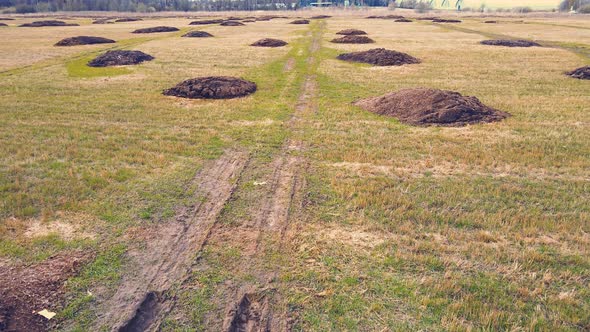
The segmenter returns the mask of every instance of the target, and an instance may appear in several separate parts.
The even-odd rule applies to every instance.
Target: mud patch
[[[263,332],[270,331],[270,321],[268,315],[269,311],[267,298],[263,294],[257,293],[248,293],[243,295],[239,303],[234,308],[230,309],[226,317],[223,330],[229,332]]]
[[[463,96],[457,92],[425,88],[415,88],[402,90],[377,97],[358,101],[354,104],[372,113],[394,117],[407,124],[419,126],[463,126],[471,124],[493,122],[502,120],[511,115],[507,113],[494,109],[483,104],[475,97]]]
[[[573,70],[575,71],[569,72],[566,74],[574,78],[588,80],[590,79],[590,66],[586,66]]]
[[[203,77],[187,80],[180,83],[174,87],[163,91],[163,95],[194,99],[228,99],[246,96],[255,92],[257,88],[256,83],[239,78],[223,76],[214,76],[212,77]]]
[[[200,38],[213,37],[213,35],[207,32],[203,31],[192,31],[188,33],[181,36],[183,37],[194,38]]]
[[[79,26],[79,24],[71,23],[67,23],[62,21],[56,20],[46,20],[44,21],[37,21],[30,23],[21,24],[20,27],[39,27],[58,26]]]
[[[138,34],[153,33],[170,32],[179,31],[179,29],[175,27],[163,26],[158,26],[156,27],[144,28],[133,31],[132,33]]]
[[[161,300],[159,295],[154,292],[148,292],[138,307],[136,311],[134,316],[124,325],[117,331],[122,332],[142,332],[147,330],[154,322],[157,317],[159,310]]]
[[[289,23],[292,24],[309,24],[310,22],[310,21],[305,19],[301,19],[299,20],[295,20]]]
[[[406,64],[415,64],[420,63],[420,60],[409,55],[408,54],[391,50],[387,50],[383,48],[378,48],[365,51],[340,54],[337,58],[338,59],[346,61],[364,63],[380,66],[400,66]]]
[[[61,308],[64,291],[63,287],[66,280],[77,273],[84,263],[90,259],[90,255],[80,252],[61,253],[44,261],[31,266],[13,265],[3,266],[0,262],[0,331],[46,331],[49,326],[47,319],[36,313],[45,309],[52,311],[56,311]]]
[[[237,21],[225,21],[221,23],[220,22],[220,26],[245,26],[245,24]]]
[[[494,46],[518,47],[528,47],[541,46],[541,45],[535,42],[530,41],[526,40],[485,40],[480,42],[480,44]]]
[[[87,45],[98,44],[111,43],[115,43],[115,41],[111,39],[101,37],[87,36],[79,36],[73,37],[63,39],[54,45],[57,46],[70,46]]]
[[[212,19],[208,20],[203,20],[193,21],[188,24],[190,25],[201,25],[218,24],[224,22],[224,20],[222,19]]]
[[[368,34],[364,31],[356,29],[346,29],[338,32],[335,34],[342,35],[365,35]]]
[[[279,47],[287,45],[288,43],[282,40],[269,38],[266,38],[259,40],[249,46],[262,47]]]
[[[374,43],[375,41],[370,38],[366,36],[351,35],[347,35],[342,37],[331,40],[332,43],[336,43],[357,44],[363,44]]]
[[[125,65],[133,65],[141,63],[146,61],[150,61],[154,59],[154,57],[140,51],[116,50],[108,51],[105,53],[92,60],[88,64],[89,67],[94,67],[120,66]]]

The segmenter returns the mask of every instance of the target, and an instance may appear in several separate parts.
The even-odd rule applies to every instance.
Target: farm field
[[[590,82],[564,74],[590,64],[590,19],[585,16],[451,16],[461,23],[436,23],[403,11],[413,22],[366,18],[361,13],[311,19],[309,24],[290,24],[295,15],[310,18],[315,12],[298,12],[239,26],[189,25],[193,20],[266,15],[240,12],[199,18],[145,16],[142,21],[92,24],[92,17],[71,15],[63,21],[80,25],[30,28],[17,26],[42,19],[17,17],[0,28],[0,316],[0,331],[195,331],[586,331],[590,329]],[[356,101],[408,88],[420,87],[455,91],[478,98],[486,106],[511,114],[502,121],[455,127],[410,125],[392,117],[372,113],[356,105]],[[236,99],[186,99],[161,94],[183,80],[206,76],[233,76],[257,83],[256,93]],[[336,59],[341,53],[362,51],[379,48],[407,53],[420,62],[398,66],[373,66]],[[90,68],[86,63],[108,50],[139,50],[155,58],[137,65]],[[332,44],[338,30],[363,29],[374,44]],[[77,36],[98,36],[113,39],[117,43],[62,47],[53,46],[62,39]],[[525,39],[541,44],[536,47],[500,47],[479,44],[485,39]],[[261,38],[276,38],[289,43],[281,47],[251,47]],[[174,32],[134,34],[133,30],[158,26],[178,27]],[[185,33],[197,30],[209,32],[211,38],[182,38]],[[36,313],[44,309],[57,314],[50,320]]]

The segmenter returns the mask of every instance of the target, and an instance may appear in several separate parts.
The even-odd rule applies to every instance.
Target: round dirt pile
[[[192,31],[188,33],[181,36],[183,37],[196,38],[213,37],[213,35],[207,32],[203,31]]]
[[[400,66],[406,64],[415,64],[420,63],[420,60],[409,55],[408,54],[391,50],[387,50],[383,48],[377,48],[366,51],[340,54],[337,58],[341,60],[355,62],[366,63],[381,66]]]
[[[311,19],[325,19],[330,18],[333,16],[325,15],[318,15],[316,16],[312,16]]]
[[[220,26],[243,26],[246,25],[242,23],[237,21],[225,21],[221,23],[220,22]]]
[[[509,114],[489,107],[483,104],[475,97],[463,96],[457,92],[425,88],[415,88],[402,90],[377,97],[361,100],[354,104],[366,110],[377,114],[395,117],[404,123],[419,126],[462,126],[470,124],[494,122],[502,120],[510,116]]]
[[[92,60],[88,64],[88,66],[93,67],[122,66],[120,65],[132,65],[141,63],[145,61],[150,61],[155,58],[147,54],[140,51],[115,50],[113,51],[108,51],[105,53]]]
[[[577,69],[571,72],[568,72],[567,75],[571,76],[571,77],[579,79],[590,80],[590,66],[586,66]]]
[[[432,20],[430,21],[436,20],[441,18],[438,17],[419,17],[415,19],[418,20]]]
[[[14,18],[2,17],[0,17],[0,20],[14,20]]]
[[[368,34],[364,31],[356,29],[346,29],[338,32],[335,34],[342,35],[365,35]]]
[[[214,24],[218,24],[224,22],[224,20],[220,19],[211,19],[209,20],[205,20],[193,21],[188,24],[191,25],[203,25]]]
[[[266,47],[279,47],[287,45],[287,42],[286,42],[282,40],[269,38],[266,38],[259,40],[249,46]]]
[[[400,19],[396,19],[394,22],[408,23],[413,22],[412,20],[404,18]]]
[[[541,46],[541,45],[535,42],[530,41],[526,40],[485,40],[480,42],[481,44],[486,45],[497,46],[518,47],[526,47]]]
[[[114,21],[117,22],[129,22],[142,21],[142,19],[140,18],[121,18]]]
[[[8,25],[4,23],[0,23],[0,26],[8,26]]]
[[[301,19],[299,20],[295,20],[289,23],[292,24],[309,24],[310,22],[310,21],[305,19]]]
[[[378,16],[372,15],[374,16],[369,16],[365,18],[370,19],[403,19],[404,17],[405,16],[397,15],[392,15]]]
[[[332,43],[338,43],[357,44],[363,44],[374,43],[375,41],[370,38],[365,36],[352,35],[349,35],[342,37],[331,40]]]
[[[463,22],[461,20],[453,19],[444,19],[436,18],[432,20],[432,22],[439,23],[459,23]]]
[[[75,37],[66,38],[62,40],[55,44],[55,46],[68,46],[87,45],[98,44],[111,43],[115,43],[115,41],[111,39],[101,37],[87,36],[79,36]]]
[[[232,77],[221,76],[219,77],[205,77],[190,79],[180,83],[174,87],[163,91],[164,95],[195,99],[228,99],[246,96],[255,92],[257,88],[256,84],[252,82],[238,78]]]
[[[37,27],[56,26],[79,26],[78,24],[68,23],[62,21],[54,20],[48,20],[44,21],[36,21],[31,23],[21,24],[20,27]]]
[[[134,30],[132,33],[138,34],[149,33],[153,33],[170,32],[179,31],[179,29],[175,27],[163,26],[159,26],[155,27],[145,28]]]
[[[499,22],[494,20],[490,20],[488,21],[484,21],[484,23],[489,24],[494,24]]]

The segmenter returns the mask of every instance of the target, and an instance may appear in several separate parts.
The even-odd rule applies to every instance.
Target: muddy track
[[[248,162],[248,153],[232,150],[224,153],[219,159],[206,165],[198,172],[193,181],[196,191],[193,206],[183,209],[171,220],[162,224],[149,232],[146,248],[132,250],[129,254],[132,264],[136,267],[134,271],[125,276],[115,295],[103,304],[105,314],[98,318],[98,326],[108,326],[115,331],[143,331],[156,329],[161,319],[173,304],[174,293],[172,288],[186,278],[198,253],[205,243],[218,216],[235,189],[237,180]]]

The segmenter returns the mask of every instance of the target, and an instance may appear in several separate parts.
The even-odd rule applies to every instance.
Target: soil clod
[[[266,38],[259,40],[249,46],[266,47],[279,47],[287,45],[288,43],[282,40],[269,38]]]
[[[88,66],[93,67],[122,66],[120,65],[132,65],[141,63],[145,61],[150,61],[154,59],[154,57],[140,51],[118,50],[114,50],[112,51],[108,51],[105,53],[92,60],[88,64]]]
[[[115,43],[115,41],[111,39],[101,37],[87,36],[79,36],[73,37],[63,39],[54,45],[57,46],[70,46],[87,45],[98,44],[111,43]]]
[[[338,32],[335,34],[342,35],[365,35],[368,34],[364,31],[356,29],[346,29]]]
[[[228,99],[246,96],[255,92],[257,88],[256,83],[239,78],[223,76],[214,76],[212,77],[203,77],[187,80],[180,83],[174,87],[163,91],[164,95],[195,99]]]
[[[153,33],[170,32],[179,31],[179,29],[175,27],[163,26],[159,26],[155,27],[145,28],[134,30],[132,33],[138,34],[149,33]]]
[[[518,47],[526,47],[541,46],[541,45],[535,42],[530,41],[526,40],[485,40],[480,42],[481,44],[486,45],[497,46]]]
[[[405,53],[389,50],[382,48],[378,48],[365,51],[348,53],[340,54],[337,58],[341,60],[355,62],[366,63],[381,66],[400,66],[406,64],[415,64],[420,63],[420,60]]]
[[[566,74],[574,78],[588,80],[590,79],[590,66],[586,66],[584,67],[578,68],[571,72],[569,72]]]
[[[214,37],[213,36],[213,35],[207,32],[203,31],[192,31],[188,33],[181,36],[183,37],[196,38]]]
[[[301,19],[299,20],[295,20],[289,23],[292,24],[309,24],[310,22],[309,20],[305,19]]]
[[[510,116],[508,113],[497,110],[482,104],[476,97],[464,96],[457,92],[425,88],[412,88],[390,93],[377,97],[360,100],[354,104],[366,110],[377,114],[395,117],[404,123],[419,126],[464,126],[470,124],[494,122],[502,120]]]
[[[243,26],[246,24],[236,21],[225,21],[219,24],[222,26]]]
[[[366,36],[351,35],[347,35],[342,37],[331,40],[332,43],[336,43],[357,44],[363,44],[374,43],[375,41],[370,38]]]
[[[21,24],[20,27],[37,27],[56,26],[79,26],[78,24],[72,23],[67,23],[62,21],[56,20],[46,20],[44,21],[37,21],[29,23]]]

